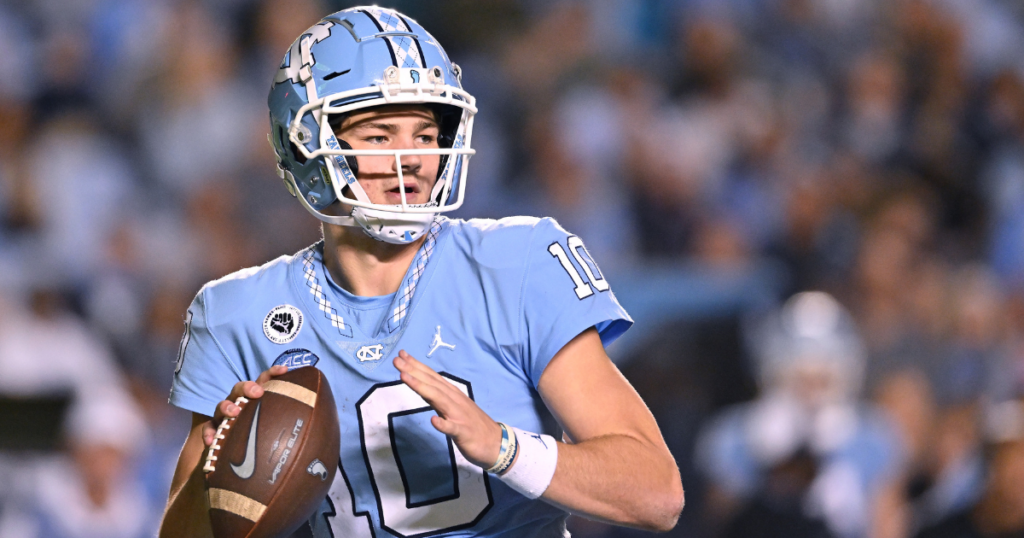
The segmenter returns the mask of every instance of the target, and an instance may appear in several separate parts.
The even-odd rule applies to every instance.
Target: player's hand
[[[261,373],[255,381],[244,381],[236,383],[228,397],[217,405],[213,418],[203,426],[203,443],[208,448],[213,442],[216,431],[223,419],[237,417],[241,410],[234,402],[238,397],[243,396],[248,399],[260,398],[264,392],[262,385],[274,377],[284,374],[288,371],[287,367],[282,365],[275,365]]]
[[[485,469],[491,467],[498,458],[502,439],[501,427],[492,419],[472,400],[458,388],[433,370],[402,350],[394,360],[394,364],[401,374],[401,380],[424,399],[438,414],[431,418],[432,425],[438,430],[451,438],[464,456],[471,462]]]

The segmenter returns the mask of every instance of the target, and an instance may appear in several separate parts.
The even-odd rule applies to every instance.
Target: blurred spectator
[[[167,194],[182,200],[205,184],[231,174],[245,161],[251,131],[264,120],[259,90],[242,84],[235,77],[238,59],[229,26],[198,3],[187,2],[174,15],[171,23],[175,29],[167,48],[169,54],[165,69],[154,82],[153,99],[144,102],[137,118],[148,160],[153,166],[152,171]]]
[[[91,111],[65,113],[38,127],[34,141],[26,148],[28,185],[31,191],[28,199],[37,205],[31,210],[39,216],[37,252],[33,260],[43,265],[35,271],[45,270],[58,284],[83,285],[104,262],[105,246],[128,208],[135,207],[140,201],[135,195],[136,183],[119,147],[102,133]]]
[[[0,317],[6,330],[0,340],[0,393],[10,398],[70,394],[71,404],[64,422],[66,454],[36,455],[0,454],[0,473],[5,476],[4,508],[0,514],[0,535],[5,538],[60,537],[134,538],[146,535],[155,523],[153,508],[133,474],[135,456],[147,443],[147,427],[138,411],[110,354],[82,323],[69,315],[63,306],[61,296],[52,289],[38,288],[31,296],[31,304],[22,305],[5,300]]]
[[[1012,400],[992,407],[988,413],[987,428],[985,434],[987,461],[985,483],[980,499],[972,505],[949,516],[918,534],[917,538],[975,538],[1024,536],[1024,400]]]

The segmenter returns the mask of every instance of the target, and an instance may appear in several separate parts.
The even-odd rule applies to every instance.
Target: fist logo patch
[[[265,335],[268,339],[276,344],[285,344],[294,340],[301,330],[303,323],[303,315],[299,309],[291,305],[285,304],[273,308],[266,316],[263,323],[263,330]]]
[[[291,332],[294,327],[294,319],[290,314],[284,313],[279,313],[274,315],[271,321],[271,328],[282,334],[287,334]]]

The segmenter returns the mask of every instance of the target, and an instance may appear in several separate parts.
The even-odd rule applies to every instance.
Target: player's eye
[[[428,134],[424,134],[417,137],[419,143],[426,145],[432,144],[436,141],[436,137]]]
[[[383,144],[387,142],[387,137],[382,135],[377,136],[373,136],[365,137],[363,140],[368,143],[372,144],[379,145]]]

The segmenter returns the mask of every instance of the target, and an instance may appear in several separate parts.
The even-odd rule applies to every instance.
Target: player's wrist
[[[502,476],[513,464],[517,454],[518,446],[514,430],[509,426],[500,422],[496,424],[500,427],[501,433],[499,452],[494,464],[484,471]]]
[[[505,425],[508,430],[515,452],[507,451],[502,454],[508,462],[497,474],[500,479],[514,490],[531,499],[539,498],[551,483],[557,464],[557,443],[552,436],[528,432]],[[492,469],[505,462],[500,455],[499,460]],[[487,472],[494,472],[490,468]]]

